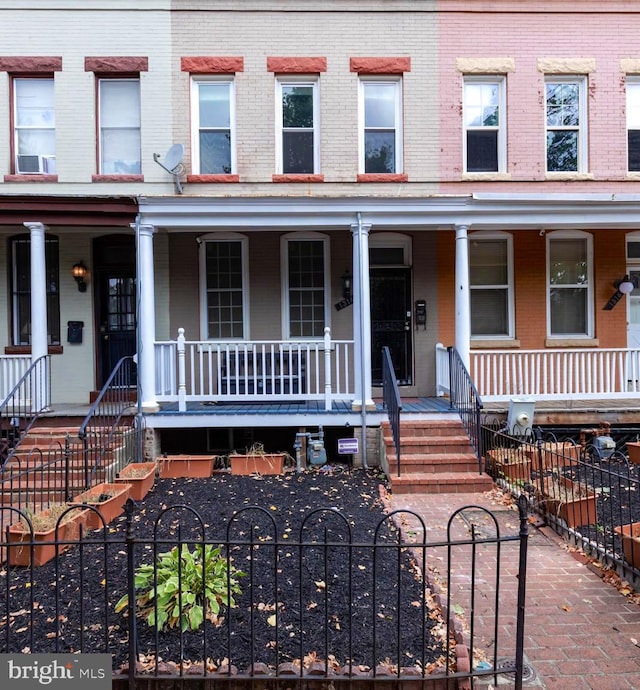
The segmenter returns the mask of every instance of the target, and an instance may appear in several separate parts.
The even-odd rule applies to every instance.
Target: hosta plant
[[[175,547],[170,551],[158,555],[157,564],[142,564],[135,573],[136,605],[137,615],[145,619],[149,625],[161,631],[179,624],[183,632],[187,630],[197,630],[206,618],[216,623],[222,606],[235,607],[233,595],[242,593],[237,579],[246,574],[233,566],[229,559],[221,555],[221,547],[196,545],[192,552],[186,544],[179,549]],[[128,606],[128,595],[124,595],[116,605],[116,613]]]

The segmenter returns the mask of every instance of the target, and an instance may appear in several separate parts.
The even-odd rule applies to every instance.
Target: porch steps
[[[382,422],[383,439],[388,468],[389,479],[393,493],[467,493],[490,490],[493,486],[492,478],[479,471],[478,459],[460,420],[445,419],[424,421],[401,421],[401,432],[400,473],[398,474],[397,460],[389,423]]]

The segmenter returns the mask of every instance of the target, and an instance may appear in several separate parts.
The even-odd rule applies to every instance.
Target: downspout
[[[138,213],[135,218],[134,231],[135,229],[135,255],[136,277],[135,282],[136,312],[136,383],[137,395],[136,418],[137,458],[140,463],[144,460],[143,428],[142,405],[142,394],[140,374],[140,366],[142,351],[142,345],[141,332],[139,326],[140,320],[141,300],[140,261],[140,242],[139,238],[140,232],[140,214]]]
[[[365,388],[364,382],[366,373],[364,352],[361,351],[360,361],[361,367],[361,418],[362,440],[362,459],[364,469],[368,469],[367,454],[367,447],[366,424],[367,420]],[[358,264],[359,268],[358,273],[360,279],[358,287],[361,293],[359,304],[360,335],[363,335],[365,326],[364,317],[364,311],[362,307],[362,294],[364,282],[363,267],[363,259],[361,249],[362,223],[362,217],[361,212],[357,212],[358,238]],[[361,336],[360,348],[364,348],[364,340]]]

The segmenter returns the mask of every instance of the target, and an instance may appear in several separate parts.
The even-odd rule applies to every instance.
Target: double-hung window
[[[546,172],[585,172],[587,165],[587,121],[586,98],[586,79],[582,77],[555,77],[546,79],[545,88],[546,118]]]
[[[290,236],[285,238],[284,243],[285,250],[284,263],[286,269],[284,277],[285,283],[284,289],[286,305],[284,330],[287,338],[322,338],[327,325],[328,307],[327,301],[328,267],[328,239],[319,237]]]
[[[371,173],[396,174],[402,172],[402,124],[401,79],[397,78],[384,80],[360,77],[360,173]]]
[[[54,174],[56,170],[54,87],[54,78],[13,78],[14,131],[15,170],[17,174]]]
[[[192,149],[193,169],[196,174],[234,174],[236,169],[235,150],[235,104],[234,81],[228,78],[208,77],[199,77],[192,80],[192,111],[194,118]]]
[[[283,174],[313,174],[319,172],[318,102],[318,84],[316,80],[290,80],[278,79],[276,83],[277,89],[277,117],[278,129],[277,172]]]
[[[113,79],[99,79],[98,84],[99,116],[99,173],[106,175],[141,174],[140,82],[138,78],[115,78]]]
[[[559,232],[547,233],[547,248],[548,334],[550,338],[585,337],[593,337],[592,252],[592,237],[587,233],[575,231]]]
[[[29,235],[19,235],[11,239],[10,244],[12,263],[11,283],[12,305],[12,345],[17,346],[27,346],[31,344],[31,273],[30,240]],[[57,237],[46,235],[45,240],[45,251],[48,340],[49,345],[60,345],[59,255]]]
[[[513,295],[512,238],[510,234],[498,233],[494,234],[474,233],[469,238],[470,294],[471,324],[471,336],[477,338],[514,338],[513,321]]]
[[[202,328],[205,339],[241,339],[246,336],[247,328],[246,320],[247,246],[246,238],[238,235],[229,235],[210,239],[206,237],[201,243],[201,273],[203,284],[203,301]]]
[[[640,79],[627,78],[626,109],[627,133],[628,171],[632,172],[636,172],[640,171]]]
[[[464,82],[464,148],[465,172],[473,173],[480,172],[503,172],[506,167],[506,143],[504,78],[486,78],[467,77]]]

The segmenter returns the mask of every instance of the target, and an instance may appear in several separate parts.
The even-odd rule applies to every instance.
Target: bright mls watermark
[[[92,690],[111,690],[112,659],[110,654],[0,654],[0,687],[18,690],[39,690],[44,687],[54,690],[86,690],[90,681]]]

